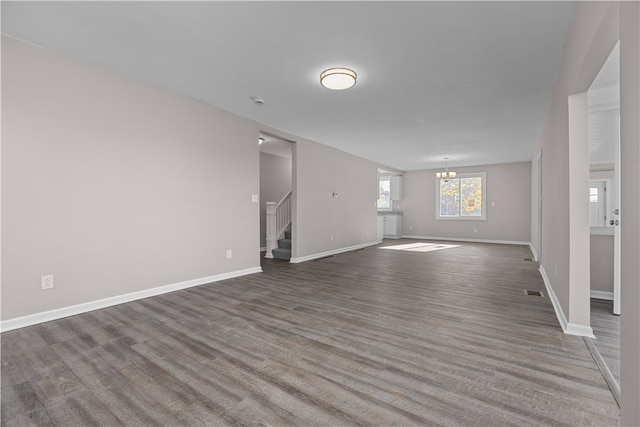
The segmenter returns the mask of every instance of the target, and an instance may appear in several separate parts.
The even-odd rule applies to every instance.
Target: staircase
[[[272,250],[273,258],[285,260],[290,260],[291,256],[291,231],[285,231],[284,238],[277,241],[278,247]]]
[[[277,258],[285,260],[290,260],[291,256],[291,232],[287,230],[291,225],[291,205],[292,193],[291,190],[279,203],[271,202],[266,202],[266,258]],[[277,239],[284,233],[285,239]]]

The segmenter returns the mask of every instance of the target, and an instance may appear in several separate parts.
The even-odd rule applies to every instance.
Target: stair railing
[[[291,223],[291,199],[292,193],[291,191],[278,202],[266,202],[266,258],[273,258],[272,250],[277,248],[277,240]]]

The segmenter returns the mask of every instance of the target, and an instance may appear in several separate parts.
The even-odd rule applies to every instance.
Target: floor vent
[[[532,263],[533,259],[531,258],[523,258],[524,261],[531,261]]]
[[[541,291],[529,290],[525,290],[525,295],[530,296],[535,296],[544,297],[543,293]]]

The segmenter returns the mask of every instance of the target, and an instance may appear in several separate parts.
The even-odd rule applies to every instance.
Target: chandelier
[[[443,182],[447,182],[451,179],[455,179],[457,174],[453,171],[450,171],[448,167],[448,157],[445,157],[445,170],[442,172],[437,172],[436,175],[436,179],[440,179],[445,181]]]

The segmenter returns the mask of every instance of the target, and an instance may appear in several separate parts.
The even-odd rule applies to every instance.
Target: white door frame
[[[615,164],[614,168],[615,192],[616,192],[615,199],[614,215],[611,216],[611,220],[616,221],[616,225],[614,225],[614,276],[613,299],[613,313],[617,315],[621,315],[621,281],[620,277],[621,251],[621,234],[620,215],[621,188],[620,173],[620,115],[618,114],[615,124]]]
[[[540,149],[537,162],[538,174],[537,180],[538,182],[538,238],[537,247],[536,260],[540,265],[542,262],[542,228],[543,196],[543,192],[542,188],[543,182],[543,151],[544,150]]]

